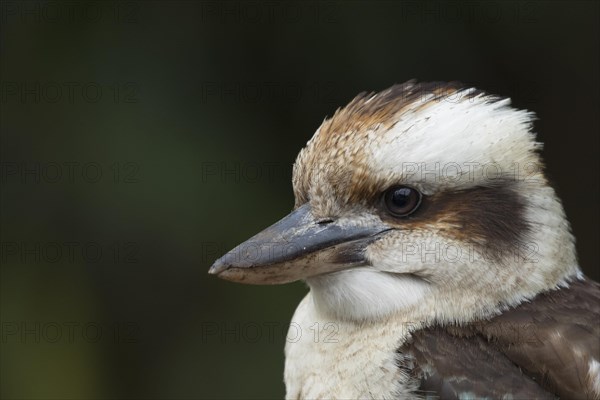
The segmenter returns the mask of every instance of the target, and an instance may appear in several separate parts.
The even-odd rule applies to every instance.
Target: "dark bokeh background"
[[[293,158],[323,120],[360,91],[382,89],[405,80],[460,80],[511,98],[516,106],[536,111],[548,171],[562,197],[575,234],[582,268],[598,280],[598,208],[599,6],[597,2],[362,2],[285,3],[229,1],[21,2],[1,2],[1,303],[2,339],[0,382],[2,398],[282,398],[284,332],[293,311],[307,289],[301,283],[275,287],[250,287],[220,281],[205,274],[214,258],[290,211],[293,201],[290,181]]]

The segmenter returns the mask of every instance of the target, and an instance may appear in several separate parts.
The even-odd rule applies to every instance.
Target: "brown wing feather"
[[[598,397],[593,394],[592,383],[588,374],[590,361],[594,359],[600,362],[600,284],[589,280],[582,280],[571,283],[569,287],[544,293],[514,309],[508,311],[493,319],[488,323],[474,324],[476,331],[482,334],[513,362],[521,367],[525,373],[538,380],[543,387],[566,399],[593,399]]]
[[[450,400],[482,398],[501,399],[505,398],[518,399],[555,399],[555,397],[545,390],[523,373],[508,359],[480,336],[475,335],[469,336],[459,335],[455,332],[451,333],[445,328],[438,327],[421,330],[413,334],[411,341],[398,351],[408,357],[407,367],[410,371],[411,375],[421,382],[418,394],[422,395],[427,399],[439,399]]]
[[[411,340],[398,351],[408,357],[406,367],[421,383],[421,390],[430,398],[456,399],[460,396],[502,398],[509,395],[513,398],[540,399],[559,397],[563,399],[597,399],[592,390],[592,382],[588,374],[590,359],[600,360],[600,284],[589,280],[572,282],[569,287],[547,292],[488,321],[478,321],[466,326],[433,327],[415,332]]]

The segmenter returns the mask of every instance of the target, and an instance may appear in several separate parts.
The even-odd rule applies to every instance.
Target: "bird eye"
[[[388,189],[384,194],[384,201],[386,207],[391,214],[397,217],[404,217],[413,213],[420,205],[422,196],[420,192],[412,188],[405,186],[395,186]]]

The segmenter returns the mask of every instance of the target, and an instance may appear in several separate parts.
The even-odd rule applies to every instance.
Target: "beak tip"
[[[211,275],[218,275],[229,268],[229,265],[228,265],[222,261],[222,258],[216,260],[210,268],[208,272]]]

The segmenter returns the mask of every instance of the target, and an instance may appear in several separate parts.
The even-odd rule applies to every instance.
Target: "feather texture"
[[[548,399],[557,397],[563,399],[599,399],[600,393],[597,389],[600,376],[593,366],[600,357],[600,284],[587,280],[579,280],[572,283],[568,287],[543,293],[533,299],[488,321],[475,321],[465,326],[436,326],[414,332],[410,339],[400,348],[399,352],[410,357],[403,367],[410,370],[412,375],[421,381],[420,389],[427,398],[458,399],[468,395],[477,398]]]

